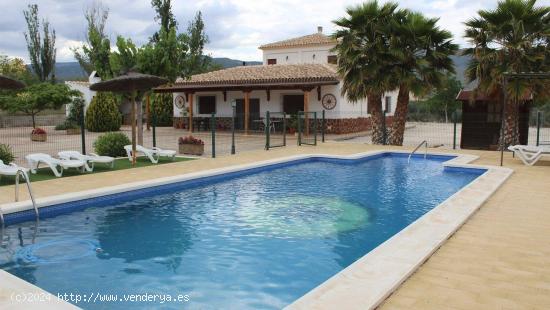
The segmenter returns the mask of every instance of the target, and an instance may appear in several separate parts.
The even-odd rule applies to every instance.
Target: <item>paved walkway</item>
[[[455,235],[451,238],[380,307],[383,309],[547,309],[550,303],[550,162],[546,161],[534,167],[526,167],[506,153],[504,165],[516,170],[512,176]],[[316,147],[290,147],[265,151],[254,151],[212,159],[205,159],[130,170],[72,177],[34,183],[33,187],[38,197],[113,185],[250,162],[305,153],[350,154],[381,148],[362,144],[327,143]],[[499,164],[499,152],[457,151],[481,156],[475,163],[495,165]],[[0,203],[10,202],[13,197],[13,187],[0,187]]]
[[[453,237],[452,237],[382,305],[380,309],[550,309],[550,162],[539,162],[541,166],[527,167],[507,154],[505,165],[514,169],[515,173],[511,177]],[[475,163],[492,164],[498,161],[498,152],[481,152],[481,158]]]

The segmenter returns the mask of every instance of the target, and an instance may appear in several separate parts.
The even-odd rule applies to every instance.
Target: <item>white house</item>
[[[187,128],[197,126],[197,119],[209,117],[213,113],[222,118],[230,118],[232,113],[231,101],[236,100],[237,126],[245,130],[254,127],[254,123],[265,116],[267,111],[294,114],[298,111],[317,112],[320,118],[321,111],[325,110],[327,122],[327,132],[332,133],[350,133],[368,129],[370,125],[366,99],[355,103],[349,102],[341,93],[341,81],[336,71],[337,56],[331,51],[336,43],[331,37],[324,34],[319,26],[317,33],[263,45],[259,47],[263,52],[263,64],[256,66],[245,66],[230,68],[192,76],[190,79],[178,79],[174,85],[157,89],[158,92],[174,92],[174,127]],[[397,92],[391,92],[384,95],[383,101],[387,115],[391,117],[395,109]]]
[[[73,90],[77,90],[81,92],[85,101],[85,111],[86,111],[96,93],[96,92],[89,89],[89,86],[94,83],[100,82],[101,78],[97,75],[96,71],[93,71],[88,78],[88,81],[66,81],[65,84]],[[66,115],[69,115],[70,106],[68,104],[66,107]]]

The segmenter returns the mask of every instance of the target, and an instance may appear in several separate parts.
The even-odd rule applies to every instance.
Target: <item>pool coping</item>
[[[504,182],[513,173],[512,169],[493,166],[469,164],[479,156],[441,152],[428,152],[429,155],[455,156],[442,164],[446,167],[486,169],[487,171],[430,211],[343,270],[336,274],[289,305],[286,309],[320,309],[337,307],[344,309],[371,309],[379,305],[447,240]],[[303,154],[256,162],[155,179],[84,191],[53,196],[37,199],[37,206],[41,208],[64,203],[170,184],[246,170],[295,161],[316,158],[352,160],[390,153],[410,154],[406,151],[394,150],[379,150],[346,155],[312,154]],[[31,201],[23,201],[14,203],[1,204],[4,215],[32,209]],[[39,288],[19,278],[28,286],[27,290]],[[0,270],[0,279],[4,279],[6,272]],[[0,284],[0,292],[4,288]]]
[[[289,305],[285,309],[291,310],[304,309],[373,309],[377,307],[399,287],[406,280],[473,215],[494,192],[512,175],[513,169],[486,165],[475,165],[470,163],[479,157],[474,155],[430,152],[429,154],[450,155],[458,156],[442,164],[447,167],[488,169],[481,175],[437,206],[359,259]]]

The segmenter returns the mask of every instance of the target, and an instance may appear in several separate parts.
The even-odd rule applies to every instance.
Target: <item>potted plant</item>
[[[192,136],[189,136],[185,137],[181,137],[178,139],[179,149],[179,153],[182,154],[196,155],[199,156],[203,154],[204,152],[204,141],[200,139],[196,138]]]
[[[41,128],[34,128],[32,132],[31,133],[31,141],[44,142],[47,140],[47,135],[45,130]]]
[[[291,115],[291,116],[288,122],[288,133],[291,134],[295,134],[297,129],[298,121],[297,115]]]

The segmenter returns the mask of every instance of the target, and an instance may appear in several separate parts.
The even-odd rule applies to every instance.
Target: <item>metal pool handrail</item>
[[[24,178],[27,185],[28,190],[36,216],[37,221],[39,218],[39,213],[34,197],[32,189],[28,175],[24,170],[20,169],[16,171],[15,180],[15,202],[19,201],[19,179],[22,174]],[[4,227],[5,222],[2,208],[0,208],[0,227]]]
[[[408,159],[408,163],[410,163],[410,160],[413,154],[423,145],[425,145],[425,151],[424,158],[425,160],[427,156],[427,152],[428,144],[426,140],[424,140],[409,154]]]
[[[17,171],[15,179],[15,202],[19,201],[19,178],[22,174],[24,178],[26,183],[30,198],[31,198],[32,204],[36,215],[36,219],[39,219],[39,214],[33,193],[28,174],[23,170],[21,169]],[[2,223],[4,223],[3,220],[2,218]]]

